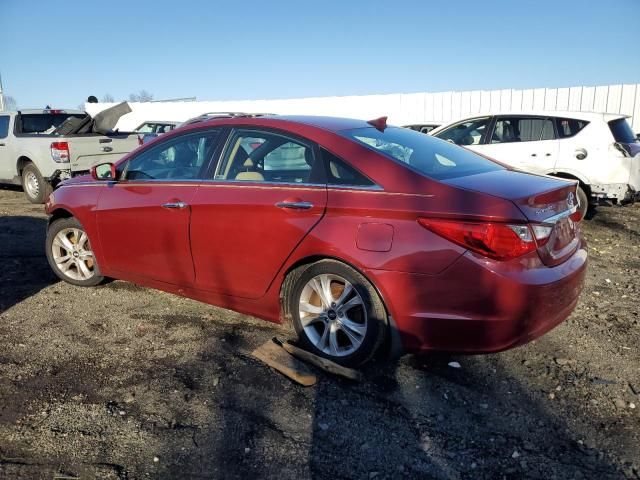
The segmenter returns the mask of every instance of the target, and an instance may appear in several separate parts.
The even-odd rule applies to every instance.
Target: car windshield
[[[638,141],[631,128],[625,118],[621,118],[609,122],[609,127],[613,135],[616,142],[627,143],[635,143]]]
[[[390,127],[381,131],[372,127],[342,131],[341,134],[385,155],[394,160],[402,163],[426,176],[439,180],[471,175],[505,169],[502,166],[470,151],[447,142],[409,129]]]

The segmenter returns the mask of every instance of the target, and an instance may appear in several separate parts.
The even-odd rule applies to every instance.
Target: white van
[[[479,115],[444,125],[430,132],[434,136],[455,143],[514,167],[534,173],[546,174],[579,181],[578,200],[581,211],[585,214],[589,204],[595,205],[600,202],[626,204],[640,199],[640,144],[623,115],[615,114],[553,111],[555,112],[525,112]]]

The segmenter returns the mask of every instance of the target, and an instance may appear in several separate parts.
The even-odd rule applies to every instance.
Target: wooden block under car
[[[253,356],[286,376],[292,380],[304,386],[311,386],[317,383],[317,378],[304,363],[288,353],[280,346],[274,343],[271,339],[251,352]]]

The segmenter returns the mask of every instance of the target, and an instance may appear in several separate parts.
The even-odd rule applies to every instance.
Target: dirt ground
[[[0,190],[0,479],[277,478],[281,479],[400,478],[451,479],[586,479],[640,478],[640,205],[624,208],[603,208],[583,226],[591,248],[588,280],[578,307],[569,320],[536,342],[498,355],[407,357],[392,365],[367,369],[364,382],[355,384],[321,374],[316,387],[301,388],[249,356],[252,349],[282,331],[277,326],[218,308],[118,281],[88,290],[58,282],[47,265],[43,248],[46,222],[42,207],[28,204],[19,190]],[[459,361],[461,368],[448,367],[449,361]]]

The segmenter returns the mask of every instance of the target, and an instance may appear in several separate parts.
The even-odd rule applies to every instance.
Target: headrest
[[[247,172],[240,172],[236,175],[235,180],[246,181],[255,181],[259,182],[264,181],[264,177],[261,173],[254,171],[249,171]]]

